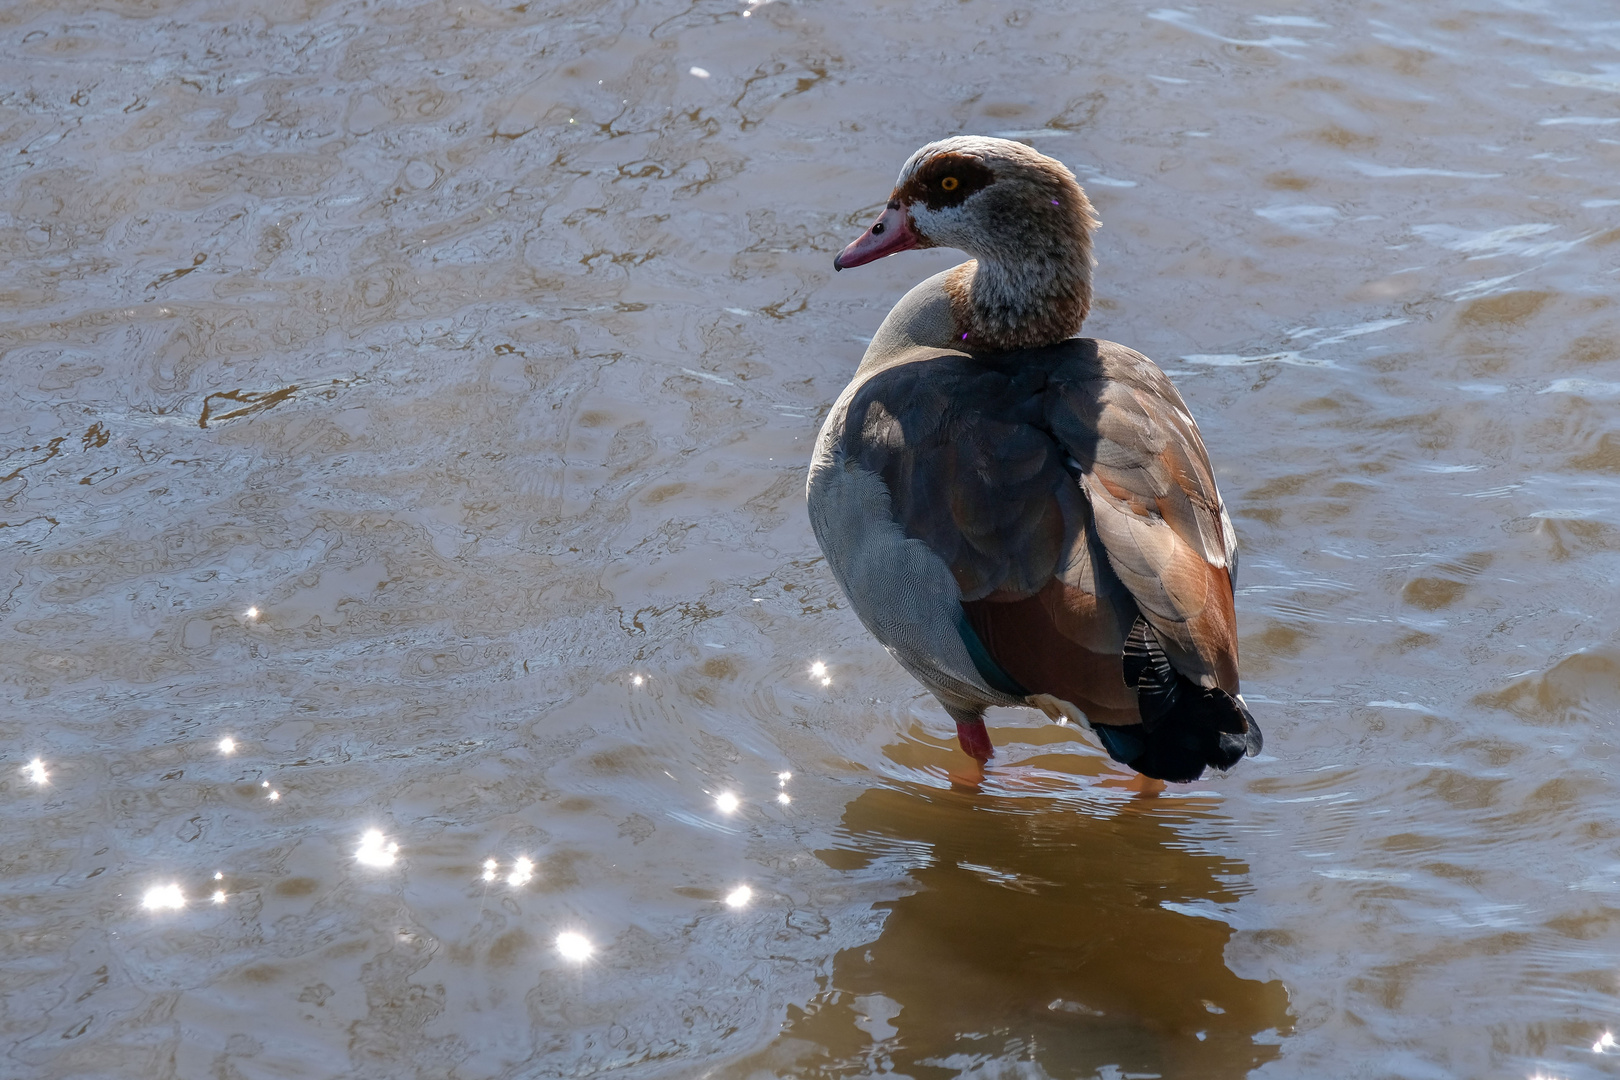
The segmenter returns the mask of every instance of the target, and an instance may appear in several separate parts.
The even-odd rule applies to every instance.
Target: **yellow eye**
[[[948,192],[955,190],[959,185],[958,179],[953,176],[949,176],[942,179],[940,183],[941,189]]]

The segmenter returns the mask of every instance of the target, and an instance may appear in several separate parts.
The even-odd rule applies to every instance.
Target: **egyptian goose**
[[[1111,757],[1152,778],[1187,782],[1260,751],[1263,736],[1240,695],[1234,597],[1237,543],[1197,427],[1175,387],[1153,361],[1116,343],[1076,337],[1091,304],[1093,207],[1067,167],[1021,144],[980,136],[931,142],[909,158],[878,221],[834,259],[835,270],[854,267],[912,248],[953,246],[975,257],[910,289],[885,319],[819,434],[807,481],[810,518],[829,565],[861,622],[955,719],[960,746],[982,766],[994,753],[982,719],[987,706],[1028,705],[1090,727]]]

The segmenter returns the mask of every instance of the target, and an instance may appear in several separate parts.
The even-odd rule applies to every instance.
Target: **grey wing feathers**
[[[1074,455],[1095,515],[1096,528],[1111,565],[1160,638],[1174,666],[1195,683],[1237,693],[1237,652],[1232,573],[1235,545],[1200,435],[1178,392],[1155,365],[1129,349],[1100,342],[1096,363],[1067,363],[1053,373],[1048,408],[1055,432]]]
[[[845,440],[846,460],[882,477],[893,498],[894,516],[909,536],[923,540],[952,570],[966,602],[995,594],[1023,596],[1041,589],[1060,557],[1065,530],[1062,512],[1051,495],[1067,479],[1057,449],[1039,425],[1039,393],[1043,373],[1000,372],[963,357],[944,356],[886,371],[868,381],[851,401]]]
[[[908,538],[920,540],[949,568],[970,621],[995,659],[1031,691],[1055,693],[1053,680],[1093,688],[1087,701],[1114,723],[1135,715],[1134,694],[1124,683],[1119,653],[1138,611],[1147,618],[1174,667],[1196,684],[1237,692],[1237,655],[1232,597],[1230,530],[1196,426],[1170,381],[1148,359],[1113,343],[1078,339],[992,359],[937,352],[874,373],[850,397],[840,445],[845,466],[878,476],[890,495],[892,519]]]

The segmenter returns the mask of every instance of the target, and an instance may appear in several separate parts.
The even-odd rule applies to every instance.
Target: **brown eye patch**
[[[982,161],[969,155],[946,153],[932,158],[895,192],[893,198],[904,204],[923,203],[930,211],[957,206],[994,181],[994,174]]]

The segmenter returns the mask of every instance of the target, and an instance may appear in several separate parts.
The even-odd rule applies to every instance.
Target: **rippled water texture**
[[[13,3],[0,14],[0,681],[0,966],[0,1074],[27,1078],[700,1076],[1129,1077],[1607,1077],[1620,1065],[1599,1041],[1620,1023],[1620,596],[1620,20],[1604,0],[1151,5],[872,0],[234,5]],[[1227,776],[1140,799],[1081,733],[1020,710],[991,718],[1000,756],[982,793],[951,789],[952,725],[856,624],[819,557],[801,503],[808,444],[870,334],[904,288],[960,256],[918,252],[833,277],[830,256],[867,224],[916,145],[958,131],[1020,137],[1073,166],[1101,211],[1099,303],[1087,327],[1159,359],[1199,416],[1244,546],[1239,605],[1246,693],[1267,732],[1267,754]]]

